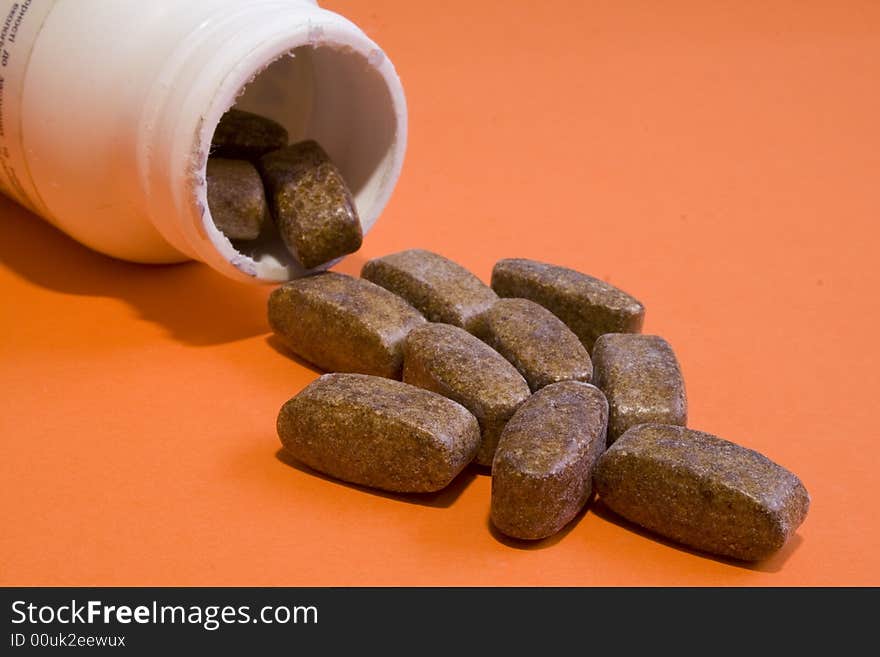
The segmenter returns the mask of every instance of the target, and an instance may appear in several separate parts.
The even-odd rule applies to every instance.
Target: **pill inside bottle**
[[[192,0],[185,3],[169,0],[125,4],[125,11],[104,0],[31,3],[21,15],[16,40],[7,44],[8,56],[4,61],[3,131],[0,137],[4,165],[0,170],[0,191],[91,249],[127,261],[157,264],[199,260],[233,280],[262,283],[283,282],[330,265],[370,230],[388,202],[401,170],[406,145],[407,111],[401,83],[389,56],[354,23],[312,1]],[[308,248],[307,264],[300,262],[280,233],[272,231],[250,168],[237,163],[208,168],[209,157],[246,162],[258,169],[252,144],[227,143],[225,149],[212,149],[216,136],[222,136],[221,118],[263,116],[274,126],[263,134],[270,149],[306,142],[318,143],[345,183],[350,201],[349,219],[357,215],[361,236],[352,230],[353,221],[338,223],[350,233],[344,238],[301,240]],[[207,189],[210,177],[243,174],[242,197],[228,193],[215,218]],[[244,218],[228,213],[240,204],[246,209]],[[118,29],[121,21],[138,29]]]
[[[213,133],[206,168],[206,231],[213,244],[237,267],[255,277],[271,281],[283,281],[326,268],[360,248],[364,235],[375,221],[390,192],[388,175],[400,129],[396,119],[369,123],[357,114],[356,106],[385,105],[392,103],[385,81],[348,53],[321,47],[303,46],[280,58],[244,86],[234,105],[222,114]],[[328,91],[326,81],[314,77],[334,67],[345,72],[335,90]],[[258,171],[263,189],[257,189],[248,163]],[[225,164],[226,178],[215,175],[218,160]],[[257,198],[261,192],[268,212],[262,213]]]

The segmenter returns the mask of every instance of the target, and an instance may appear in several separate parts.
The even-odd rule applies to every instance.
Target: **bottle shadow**
[[[709,559],[727,565],[750,571],[772,573],[779,572],[787,560],[797,549],[803,541],[800,535],[796,534],[777,552],[766,559],[756,562],[749,562],[715,555],[691,548],[661,536],[623,518],[612,511],[600,499],[595,502],[592,510],[599,518],[635,533],[647,539],[702,558]]]
[[[95,252],[79,244],[57,229],[7,198],[0,196],[0,264],[21,278],[41,288],[68,295],[117,298],[127,303],[141,319],[161,326],[176,340],[187,344],[201,346],[226,343],[267,333],[266,309],[267,287],[250,285],[229,280],[199,262],[176,265],[144,265],[125,262]]]
[[[432,493],[395,493],[371,488],[337,479],[319,472],[300,462],[283,448],[279,448],[275,455],[277,460],[298,471],[314,477],[372,495],[401,502],[437,508],[450,508],[477,475],[471,465],[466,468],[448,485],[439,491]]]

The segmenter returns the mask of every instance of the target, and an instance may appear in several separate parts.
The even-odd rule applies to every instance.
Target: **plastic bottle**
[[[401,83],[388,57],[355,24],[306,0],[0,0],[0,190],[87,246],[117,258],[146,263],[167,263],[196,258],[235,280],[281,281],[303,274],[279,241],[258,246],[252,253],[239,252],[214,225],[207,207],[205,169],[212,134],[222,114],[232,106],[263,114],[285,125],[293,141],[315,138],[337,163],[351,189],[366,232],[383,210],[399,175],[406,145],[407,113]]]

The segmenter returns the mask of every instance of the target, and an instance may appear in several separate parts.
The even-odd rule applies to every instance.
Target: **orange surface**
[[[0,201],[0,382],[0,584],[19,585],[701,585],[880,584],[880,527],[877,520],[878,413],[878,218],[880,214],[880,7],[877,2],[471,2],[337,1],[325,3],[363,26],[392,56],[405,83],[411,110],[410,150],[398,190],[361,252],[339,267],[355,274],[367,258],[419,245],[456,259],[486,279],[496,258],[519,255],[565,264],[605,278],[638,296],[648,307],[645,331],[664,335],[677,350],[688,385],[691,425],[762,451],[801,476],[814,498],[811,513],[791,544],[769,561],[750,568],[694,554],[632,531],[592,508],[560,537],[527,547],[500,540],[487,526],[490,478],[469,472],[444,493],[418,500],[373,493],[306,473],[279,460],[274,421],[279,406],[317,375],[269,345],[263,306],[269,290],[230,283],[200,264],[146,268],[95,255],[6,200]]]

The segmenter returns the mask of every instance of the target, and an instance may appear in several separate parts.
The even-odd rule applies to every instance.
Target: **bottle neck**
[[[205,169],[214,130],[222,115],[232,106],[264,114],[286,126],[293,142],[309,138],[322,144],[341,171],[351,189],[365,232],[371,228],[387,202],[401,170],[406,143],[407,111],[401,84],[393,66],[381,49],[350,22],[309,2],[280,2],[276,0],[259,3],[226,2],[223,12],[215,9],[207,20],[201,20],[168,58],[144,104],[139,127],[137,150],[141,182],[150,220],[166,240],[180,252],[205,263],[229,277],[246,281],[283,281],[304,274],[279,241],[253,245],[247,252],[238,250],[213,224],[207,201]]]

